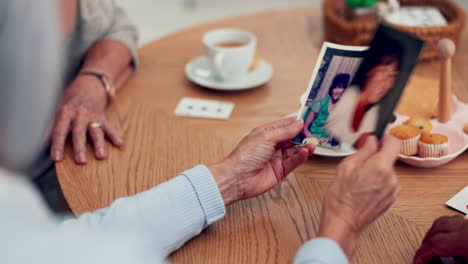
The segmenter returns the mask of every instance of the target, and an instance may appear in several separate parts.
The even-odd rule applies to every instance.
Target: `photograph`
[[[299,112],[298,119],[304,119],[304,129],[293,141],[294,143],[301,144],[313,143],[319,146],[333,148],[337,148],[341,145],[338,140],[330,136],[324,128],[326,122],[330,115],[334,110],[341,97],[356,74],[363,60],[367,47],[346,46],[329,43],[324,43],[316,64],[311,80],[306,93],[307,97]]]
[[[364,60],[351,83],[326,121],[324,130],[328,132],[330,136],[358,148],[363,144],[368,136],[374,135],[381,139],[388,123],[392,121],[394,114],[394,110],[399,101],[408,80],[419,58],[420,53],[424,45],[423,41],[409,34],[381,25],[378,29]]]

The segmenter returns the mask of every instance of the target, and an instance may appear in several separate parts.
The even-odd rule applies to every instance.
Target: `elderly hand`
[[[453,217],[443,217],[436,220],[431,228],[426,235],[422,243],[421,248],[417,251],[413,264],[421,264],[430,263],[431,260],[436,257],[463,257],[468,261],[468,220],[463,218],[462,216],[455,216]]]
[[[383,139],[383,144],[380,149],[376,138],[373,136],[368,138],[364,146],[355,154],[345,159],[337,168],[337,174],[331,185],[323,203],[321,222],[319,232],[319,237],[326,237],[335,240],[342,248],[350,260],[354,255],[354,243],[361,232],[381,215],[389,209],[396,199],[400,191],[400,187],[393,169],[393,166],[399,152],[399,144],[393,137],[388,136]]]
[[[294,118],[288,118],[258,127],[242,140],[237,147],[224,161],[209,167],[217,182],[226,205],[229,205],[237,201],[251,198],[262,194],[270,190],[276,186],[291,172],[300,165],[307,160],[308,156],[312,155],[314,151],[314,146],[308,145],[298,148],[289,142],[299,134],[303,127],[303,122]]]
[[[74,154],[76,163],[83,164],[87,164],[87,156],[86,151],[87,135],[89,134],[93,145],[96,158],[101,160],[107,157],[105,142],[105,136],[107,136],[114,146],[119,147],[123,146],[123,140],[106,119],[104,112],[107,104],[107,98],[106,93],[101,83],[97,78],[92,76],[80,75],[74,81],[67,89],[61,101],[60,107],[54,123],[54,127],[52,133],[52,139],[51,158],[56,161],[61,161],[64,156],[64,145],[69,133],[72,132],[72,138]]]

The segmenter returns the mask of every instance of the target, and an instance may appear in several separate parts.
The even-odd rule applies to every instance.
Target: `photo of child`
[[[304,120],[304,128],[301,134],[292,141],[298,144],[302,144],[313,143],[322,147],[336,148],[340,146],[340,142],[329,135],[325,128],[326,122],[333,111],[358,70],[367,49],[366,47],[353,47],[336,45],[329,43],[325,43],[319,58],[307,92],[307,98],[302,107],[298,117]]]
[[[350,82],[350,75],[346,73],[341,73],[336,75],[329,89],[328,96],[311,102],[307,107],[304,116],[304,124],[303,135],[306,137],[307,141],[312,140],[316,140],[318,145],[322,145],[328,144],[333,147],[340,145],[337,141],[330,137],[324,129],[324,125],[330,114],[333,110]]]

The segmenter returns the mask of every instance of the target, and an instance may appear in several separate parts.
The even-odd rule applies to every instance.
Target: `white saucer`
[[[351,146],[347,144],[343,143],[342,143],[339,149],[333,149],[321,147],[320,146],[316,147],[314,154],[319,156],[334,157],[346,157],[351,155],[355,153],[357,151]]]
[[[273,75],[273,68],[268,62],[262,59],[260,62],[258,67],[253,71],[248,73],[244,79],[224,81],[220,80],[213,75],[210,68],[208,60],[205,56],[201,56],[192,60],[186,65],[185,70],[186,75],[189,80],[201,86],[215,90],[230,91],[235,91],[251,89],[262,85],[270,81]]]
[[[348,144],[342,143],[340,147],[336,149],[328,148],[317,146],[315,150],[314,155],[329,157],[346,157],[351,155],[355,153],[356,151],[352,146]],[[298,115],[298,112],[295,112],[286,116],[286,118],[296,116]]]

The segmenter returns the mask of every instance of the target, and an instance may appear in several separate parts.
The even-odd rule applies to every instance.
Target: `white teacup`
[[[203,38],[206,54],[211,66],[212,71],[216,77],[224,80],[228,80],[244,78],[248,72],[251,65],[255,57],[257,42],[255,35],[249,32],[236,29],[219,29],[206,33]]]

